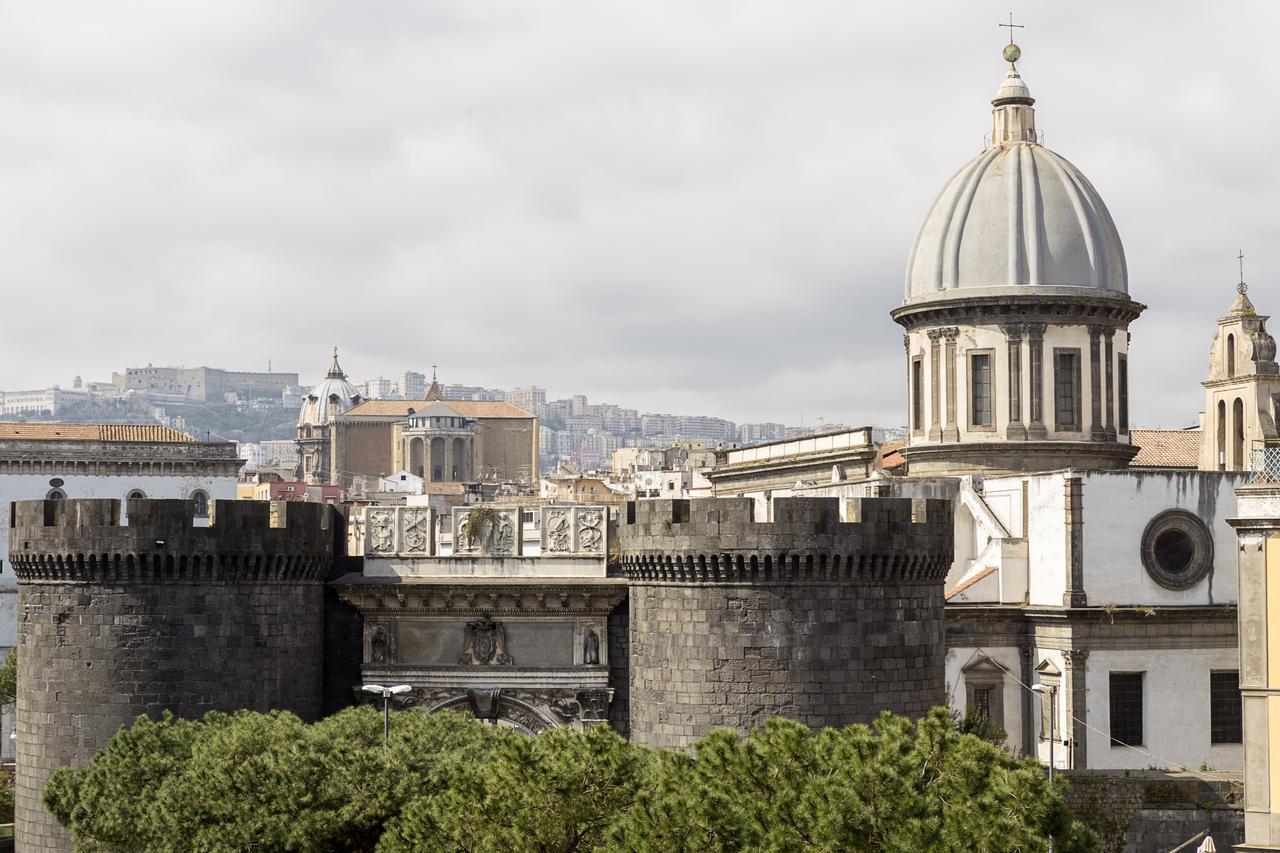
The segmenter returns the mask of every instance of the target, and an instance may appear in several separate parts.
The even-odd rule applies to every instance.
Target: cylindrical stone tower
[[[627,504],[618,525],[623,569],[629,580],[631,657],[630,730],[633,740],[651,746],[683,748],[718,726],[747,732],[776,715],[819,727],[871,721],[883,710],[916,716],[944,702],[944,580],[952,560],[953,529],[948,501],[884,498],[846,499],[843,519],[835,498],[784,498],[774,501],[772,522],[754,522],[751,498],[642,501]]]
[[[70,837],[42,807],[41,792],[51,772],[62,765],[82,766],[120,729],[141,714],[156,715],[166,709],[186,718],[212,711],[287,709],[312,720],[320,713],[323,645],[322,581],[332,560],[332,508],[316,504],[218,501],[212,526],[196,527],[190,502],[175,500],[129,500],[127,526],[119,526],[120,506],[117,500],[22,501],[11,504],[10,558],[17,576],[19,596],[16,811],[16,842],[21,851],[70,851]]]

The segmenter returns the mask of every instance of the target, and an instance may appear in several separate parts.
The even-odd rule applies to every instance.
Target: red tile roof
[[[70,423],[34,423],[0,423],[0,440],[11,439],[34,441],[91,441],[149,443],[198,443],[196,438],[160,424],[92,424]]]
[[[1200,429],[1131,429],[1131,441],[1141,449],[1130,464],[1130,468],[1164,468],[1195,469],[1199,468],[1202,434]]]

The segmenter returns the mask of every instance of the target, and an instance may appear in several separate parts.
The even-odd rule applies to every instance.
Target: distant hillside
[[[160,408],[168,418],[183,418],[185,431],[198,438],[242,442],[259,442],[265,440],[296,438],[297,412],[291,409],[277,408],[257,410],[247,406],[190,402],[186,403],[165,403]],[[157,407],[142,400],[133,398],[113,400],[92,399],[67,404],[56,419],[45,413],[23,413],[6,417],[11,420],[22,422],[118,423],[153,423],[160,420],[153,415]]]

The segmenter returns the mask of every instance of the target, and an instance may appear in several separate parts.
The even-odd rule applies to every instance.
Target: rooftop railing
[[[1270,440],[1255,440],[1252,444],[1249,469],[1249,483],[1280,483],[1280,440],[1272,439]]]

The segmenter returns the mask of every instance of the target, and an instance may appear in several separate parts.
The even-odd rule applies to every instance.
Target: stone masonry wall
[[[328,506],[282,507],[269,514],[267,504],[218,502],[213,527],[195,528],[187,501],[130,501],[130,526],[118,526],[119,504],[111,500],[14,503],[10,554],[19,582],[16,819],[16,842],[23,851],[71,850],[69,837],[44,810],[39,798],[50,774],[59,766],[82,767],[114,734],[141,714],[156,716],[166,709],[186,718],[212,711],[288,709],[311,721],[320,715],[323,659],[323,579],[332,561]]]
[[[774,502],[772,523],[754,523],[750,499],[650,501],[625,506],[618,525],[623,567],[630,582],[630,729],[633,740],[653,746],[684,748],[716,726],[750,731],[771,716],[786,716],[819,728],[869,721],[884,710],[915,716],[944,701],[944,580],[952,558],[951,508],[947,502],[880,498],[847,500],[842,514],[836,499],[790,498]]]

